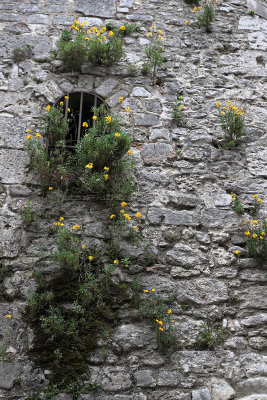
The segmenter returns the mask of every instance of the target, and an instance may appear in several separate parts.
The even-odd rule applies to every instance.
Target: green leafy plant
[[[98,64],[111,65],[119,61],[125,57],[125,53],[123,47],[123,36],[139,31],[138,25],[126,23],[119,27],[114,27],[111,22],[99,30],[95,27],[87,28],[85,22],[80,24],[76,20],[72,26],[72,31],[64,30],[62,33],[61,38],[58,42],[59,56],[69,67],[75,70],[80,70],[82,64],[90,61],[90,62]]]
[[[238,143],[240,139],[245,133],[245,113],[242,107],[239,110],[236,106],[232,105],[230,101],[228,101],[226,106],[221,107],[221,103],[219,102],[216,103],[219,112],[219,116],[221,124],[223,131],[227,134],[230,141],[223,146],[223,148],[228,149],[235,147]]]
[[[246,248],[249,256],[255,258],[258,262],[264,266],[266,266],[267,258],[267,221],[265,220],[258,221],[258,218],[252,221],[248,220],[246,222],[246,230],[244,234],[247,238],[246,244]]]
[[[113,269],[106,267],[102,260],[102,253],[91,250],[81,243],[74,231],[80,227],[75,224],[70,230],[64,227],[60,225],[53,223],[56,234],[56,240],[57,250],[51,254],[50,261],[56,260],[61,268],[54,276],[40,280],[36,293],[27,299],[27,305],[22,319],[34,330],[34,341],[30,354],[39,366],[47,368],[53,372],[47,396],[51,396],[64,389],[76,396],[81,389],[80,378],[89,379],[86,375],[88,354],[98,347],[98,339],[104,331],[109,332],[113,327],[117,319],[117,310],[130,299],[127,285],[114,283],[111,276]]]
[[[37,219],[38,215],[34,210],[31,205],[29,201],[25,205],[24,203],[21,216],[23,221],[25,224],[29,224],[33,222]]]
[[[149,319],[153,324],[157,337],[158,349],[163,352],[171,348],[176,348],[179,346],[178,339],[173,326],[174,320],[172,315],[172,311],[169,307],[174,298],[170,297],[166,300],[161,298],[159,295],[155,295],[155,289],[152,289],[150,294],[150,290],[144,289],[145,297],[139,301],[139,309],[140,315],[142,319]]]
[[[88,123],[84,121],[83,125],[87,127],[81,140],[70,151],[66,145],[65,139],[68,132],[68,121],[63,112],[63,105],[58,108],[47,106],[48,113],[46,123],[49,134],[49,138],[52,145],[48,153],[42,143],[39,139],[34,139],[29,134],[28,149],[33,168],[39,175],[44,193],[50,188],[76,192],[77,190],[82,193],[97,193],[106,194],[107,198],[113,199],[122,197],[126,198],[132,193],[131,174],[127,176],[126,171],[130,172],[131,163],[128,156],[124,157],[129,150],[131,142],[129,137],[123,130],[120,118],[116,115],[109,115],[109,114],[104,104],[99,107],[92,109],[94,113],[94,123],[92,127],[88,127]]]
[[[255,15],[255,11],[256,10],[252,9],[247,11],[247,15],[254,16]]]
[[[231,193],[231,197],[233,202],[234,208],[234,209],[236,213],[241,215],[244,214],[244,207],[241,202],[239,198],[239,196],[234,193]]]
[[[13,58],[14,62],[24,61],[25,60],[31,58],[32,54],[32,52],[33,46],[27,44],[23,47],[21,48],[17,47],[13,49]]]
[[[156,29],[153,25],[152,32],[149,32],[148,34],[150,41],[150,45],[145,49],[145,53],[148,60],[148,62],[145,62],[142,67],[142,74],[145,75],[149,73],[151,76],[152,81],[152,85],[154,85],[156,81],[156,77],[158,69],[162,66],[166,59],[163,55],[163,49],[162,42],[163,38],[161,35],[161,30],[156,31]]]
[[[135,76],[137,73],[137,67],[135,65],[131,65],[127,67],[127,69],[129,76]]]
[[[207,33],[211,31],[211,26],[212,22],[214,22],[216,15],[212,0],[203,0],[201,4],[201,8],[197,13],[197,20],[199,24],[200,25],[205,27]]]
[[[173,109],[173,118],[177,126],[179,126],[181,123],[184,106],[182,103],[183,99],[183,96],[179,96],[174,104]]]
[[[147,76],[145,75],[150,75],[148,74],[152,71],[151,70],[149,63],[144,63],[142,66],[141,71],[142,75]]]
[[[215,324],[213,326],[209,323],[202,325],[202,331],[197,338],[197,347],[202,350],[209,349],[209,350],[213,350],[218,344],[223,343],[223,342],[227,337],[229,333],[227,329]]]

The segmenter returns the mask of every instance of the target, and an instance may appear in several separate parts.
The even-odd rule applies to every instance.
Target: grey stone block
[[[86,16],[96,16],[100,17],[111,18],[115,16],[116,6],[116,0],[105,0],[104,2],[100,2],[97,0],[76,0],[75,7],[75,11],[80,12]]]
[[[205,389],[195,390],[192,393],[192,400],[212,400],[210,393],[208,388],[203,388]]]
[[[104,98],[106,98],[110,95],[117,85],[118,85],[119,81],[115,79],[110,78],[106,80],[96,89],[96,93]],[[119,101],[119,96],[118,98],[118,103]]]
[[[44,14],[35,14],[28,16],[28,23],[31,24],[48,24],[49,20],[49,16]]]
[[[8,390],[12,388],[15,379],[18,374],[20,368],[19,364],[14,363],[2,362],[0,365],[0,388],[3,389]]]
[[[134,124],[138,126],[152,126],[157,125],[159,121],[159,117],[158,116],[153,114],[137,113],[138,114],[134,114]]]
[[[166,160],[168,157],[172,155],[173,151],[172,145],[164,143],[158,142],[157,143],[149,144],[145,145],[140,154],[145,163],[152,163]]]
[[[16,13],[8,13],[0,12],[0,22],[24,22],[24,18],[23,16]]]
[[[222,379],[212,378],[211,381],[211,388],[212,400],[230,400],[235,398],[236,394],[235,390],[224,380]]]
[[[106,391],[113,392],[125,390],[130,389],[132,385],[132,383],[130,375],[126,369],[127,368],[121,367],[107,367],[103,369],[102,374],[101,384],[102,388]]]
[[[142,387],[155,387],[156,385],[156,381],[153,377],[152,372],[151,370],[139,370],[141,371],[137,371],[134,375],[135,378],[137,383],[137,386]]]

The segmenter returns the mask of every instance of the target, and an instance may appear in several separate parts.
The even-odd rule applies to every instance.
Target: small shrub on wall
[[[118,28],[116,28],[111,25],[107,25],[107,27],[102,27],[100,30],[94,26],[90,28],[86,27],[86,21],[79,25],[78,21],[74,21],[70,31],[66,30],[62,32],[61,38],[58,43],[59,52],[59,56],[71,69],[80,70],[81,65],[89,61],[98,64],[111,65],[119,61],[125,57],[125,53],[123,47],[123,36],[137,31],[138,29],[137,25],[133,24],[125,24]]]
[[[127,168],[131,165],[128,154],[131,142],[130,137],[122,130],[122,123],[118,116],[113,114],[109,114],[104,104],[100,105],[102,106],[93,108],[93,123],[90,128],[87,121],[83,121],[83,135],[80,141],[76,145],[71,147],[66,145],[66,135],[68,124],[67,117],[63,115],[63,108],[47,107],[47,115],[46,120],[48,129],[49,139],[51,136],[53,145],[47,152],[39,134],[34,138],[29,134],[27,138],[31,164],[40,177],[42,188],[44,192],[55,189],[83,193],[88,193],[103,194],[107,196],[128,197],[132,190],[130,183],[130,178],[126,173]]]

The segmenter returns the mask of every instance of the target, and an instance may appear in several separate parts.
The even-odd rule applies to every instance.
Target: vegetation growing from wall
[[[96,27],[86,27],[86,22],[79,24],[79,21],[74,21],[70,31],[66,30],[62,32],[61,38],[58,42],[59,56],[69,68],[76,70],[80,70],[82,64],[89,62],[97,64],[111,65],[121,60],[126,56],[123,48],[123,36],[128,35],[137,31],[138,31],[138,26],[134,24],[125,23],[118,28],[113,26],[112,24],[108,24],[100,29]]]
[[[47,151],[41,139],[41,135],[37,133],[35,139],[31,134],[27,136],[31,165],[40,178],[42,190],[45,194],[47,190],[59,189],[63,191],[100,194],[110,198],[126,198],[132,193],[131,178],[127,171],[132,164],[129,157],[131,140],[127,134],[123,131],[121,119],[117,115],[109,113],[104,105],[93,109],[93,124],[89,121],[84,121],[82,125],[84,130],[81,140],[71,150],[66,144],[66,140],[68,124],[67,117],[64,116],[62,105],[58,108],[48,106],[46,122],[49,138],[52,144]]]
[[[229,141],[222,148],[229,149],[235,147],[243,136],[245,132],[245,113],[243,107],[239,108],[230,103],[232,102],[228,100],[227,105],[223,106],[220,102],[217,102],[216,105],[219,111],[219,116],[222,130],[226,133]]]
[[[129,287],[124,284],[115,284],[112,279],[112,273],[117,265],[114,261],[110,263],[102,261],[105,254],[95,250],[91,250],[81,243],[75,232],[81,228],[77,225],[65,229],[64,218],[60,217],[58,221],[54,221],[55,237],[57,250],[50,255],[50,263],[58,263],[60,269],[48,278],[40,273],[34,275],[38,277],[38,287],[35,294],[28,299],[24,315],[24,319],[34,331],[34,339],[33,348],[29,351],[40,367],[51,370],[53,374],[51,383],[56,384],[58,388],[66,390],[67,386],[82,379],[86,381],[86,361],[89,353],[98,347],[98,341],[104,333],[109,331],[117,321],[117,310],[130,301]]]
[[[145,53],[148,61],[143,64],[142,69],[142,74],[146,75],[150,74],[153,86],[156,82],[156,77],[158,69],[161,67],[166,59],[163,55],[163,51],[164,51],[162,43],[163,39],[161,28],[157,30],[155,25],[153,25],[148,35],[150,42],[149,46],[145,49]]]

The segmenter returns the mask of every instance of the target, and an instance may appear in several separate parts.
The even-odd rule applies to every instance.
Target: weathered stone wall
[[[47,104],[66,92],[80,88],[95,92],[108,99],[112,108],[119,111],[118,100],[121,95],[132,111],[124,120],[133,140],[133,156],[136,162],[136,187],[130,203],[131,211],[141,210],[142,216],[142,236],[158,260],[156,264],[146,268],[133,262],[142,250],[123,240],[120,245],[123,253],[134,260],[128,270],[118,271],[118,279],[128,282],[137,273],[141,274],[142,290],[154,287],[161,296],[174,295],[173,315],[175,327],[183,348],[167,356],[157,353],[155,333],[147,323],[137,321],[135,312],[122,309],[120,324],[109,341],[107,358],[97,351],[88,362],[91,377],[101,385],[97,392],[81,395],[78,399],[155,400],[224,400],[231,399],[267,400],[266,313],[266,271],[253,260],[246,257],[244,250],[245,241],[241,224],[248,214],[240,217],[233,210],[230,193],[237,192],[247,211],[252,207],[254,192],[264,198],[259,217],[267,217],[267,164],[266,105],[267,73],[266,69],[267,25],[264,2],[256,2],[258,15],[248,17],[246,3],[242,0],[218,0],[216,21],[210,35],[196,25],[191,7],[179,0],[107,0],[103,2],[80,0],[2,0],[0,6],[1,54],[0,73],[1,166],[0,173],[1,238],[0,257],[7,260],[10,276],[5,279],[4,286],[8,301],[0,302],[0,310],[3,360],[0,365],[0,399],[25,399],[49,378],[49,371],[37,370],[28,358],[26,351],[32,340],[32,333],[22,322],[20,313],[25,304],[27,294],[36,288],[30,267],[34,261],[44,273],[51,273],[51,267],[42,259],[55,246],[47,231],[50,222],[42,218],[25,229],[20,216],[23,204],[29,199],[38,213],[48,211],[53,218],[63,214],[67,223],[81,225],[83,242],[102,247],[110,210],[91,199],[70,198],[56,208],[52,201],[40,196],[37,178],[31,172],[25,147],[26,129],[37,129],[39,120]],[[81,73],[65,73],[60,61],[50,61],[50,55],[62,30],[70,25],[74,18],[99,26],[107,19],[136,21],[143,27],[139,33],[125,39],[127,59],[111,68],[84,65]],[[228,100],[242,104],[246,112],[246,135],[237,149],[225,151],[218,148],[218,141],[222,136],[215,102]],[[153,87],[149,79],[139,73],[134,77],[129,76],[127,68],[131,63],[141,68],[149,29],[153,21],[163,32],[167,61],[159,75],[159,84]],[[214,350],[196,351],[196,339],[207,319],[229,329],[229,337]],[[177,128],[172,119],[172,107],[177,95],[184,95],[185,125]],[[25,44],[33,45],[33,57],[17,64],[12,61],[12,50]],[[235,250],[241,250],[241,267],[236,267]],[[57,399],[71,399],[71,395],[60,395]],[[21,376],[21,386],[14,383],[17,376]]]

